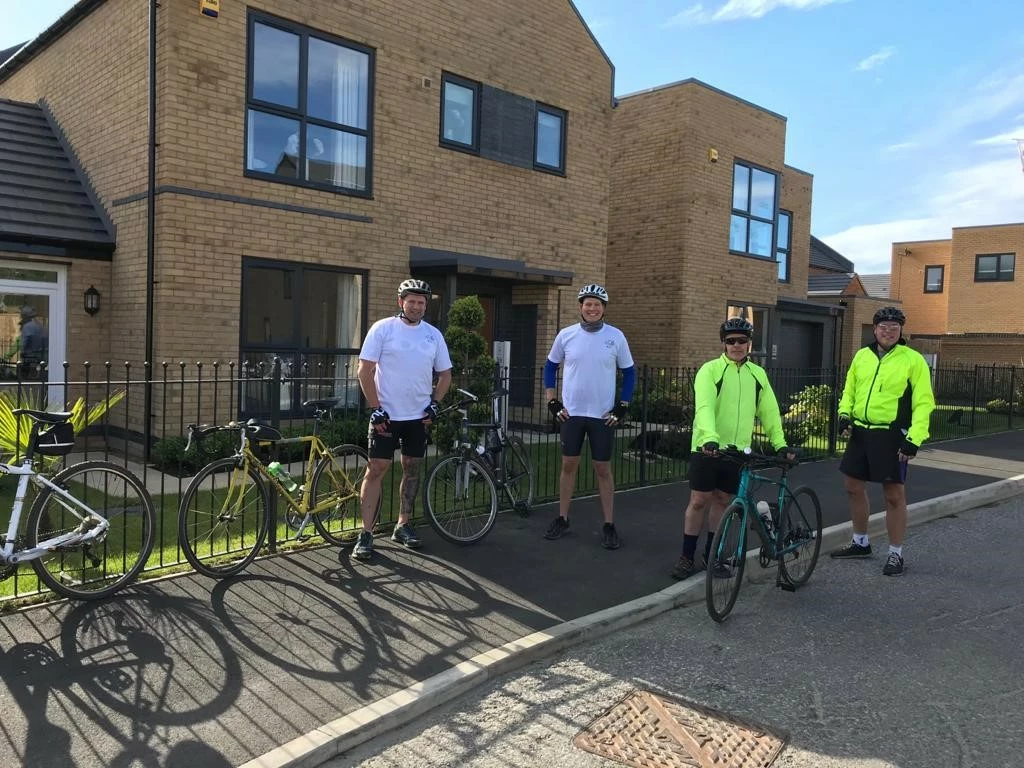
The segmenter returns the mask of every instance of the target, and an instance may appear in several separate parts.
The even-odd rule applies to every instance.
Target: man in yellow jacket
[[[853,538],[850,544],[832,552],[831,557],[841,559],[868,558],[872,553],[868,535],[869,503],[866,488],[866,482],[881,482],[885,501],[889,552],[883,570],[885,576],[898,576],[904,574],[903,543],[907,520],[905,484],[908,463],[929,435],[930,416],[935,406],[928,366],[923,357],[908,346],[902,336],[905,314],[897,307],[883,307],[873,317],[875,342],[859,350],[852,360],[839,406],[839,430],[850,438],[839,469],[845,476],[845,488],[849,499]]]
[[[746,319],[735,317],[725,321],[720,328],[720,338],[725,348],[722,355],[706,363],[699,369],[694,382],[694,416],[691,453],[688,472],[690,496],[685,515],[682,555],[670,575],[676,579],[686,579],[698,569],[695,563],[696,548],[705,512],[710,508],[705,555],[706,562],[711,540],[725,509],[738,490],[740,470],[739,465],[719,457],[718,448],[731,445],[743,449],[751,446],[756,416],[775,451],[792,459],[796,455],[786,444],[778,403],[764,370],[748,358],[753,327]]]

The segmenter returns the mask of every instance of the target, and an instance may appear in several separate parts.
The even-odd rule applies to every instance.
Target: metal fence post
[[[280,405],[283,386],[282,375],[282,362],[280,357],[274,356],[271,377],[267,385],[270,404],[270,420],[273,427],[279,429],[281,418]],[[268,533],[268,546],[270,552],[277,552],[277,544],[278,498],[276,492],[270,492],[270,523]],[[279,461],[279,454],[278,445],[274,443],[272,449],[272,456],[274,461]]]
[[[975,434],[976,424],[976,410],[978,406],[978,392],[979,384],[978,380],[979,374],[979,365],[974,365],[974,376],[972,396],[970,425],[971,435]]]
[[[1013,430],[1013,419],[1015,400],[1015,366],[1010,366],[1010,382],[1008,400],[1009,405],[1008,412],[1008,428]]]
[[[639,457],[640,461],[639,474],[639,481],[641,485],[646,484],[647,475],[646,470],[647,447],[648,407],[648,397],[649,393],[648,378],[648,366],[644,364],[641,374],[641,424],[639,436],[640,440]]]
[[[837,453],[838,431],[839,367],[833,367],[831,378],[831,394],[829,406],[830,410],[829,417],[829,428],[828,455],[833,456]]]

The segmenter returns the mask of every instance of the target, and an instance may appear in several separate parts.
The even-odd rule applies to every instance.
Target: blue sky
[[[860,273],[888,272],[891,241],[950,237],[952,227],[1024,221],[1024,175],[1013,137],[1024,137],[1024,18],[1018,1],[1002,0],[968,3],[958,0],[655,0],[576,0],[576,5],[616,67],[616,92],[620,95],[692,77],[788,117],[786,162],[814,174],[812,232],[852,260]],[[71,0],[0,0],[0,49],[37,35],[72,5]]]

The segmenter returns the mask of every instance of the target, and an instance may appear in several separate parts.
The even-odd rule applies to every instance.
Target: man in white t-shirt
[[[439,404],[451,385],[451,362],[447,345],[440,331],[423,320],[431,290],[423,280],[407,279],[398,288],[399,315],[374,322],[365,338],[359,355],[358,380],[371,412],[369,430],[369,462],[361,488],[361,511],[363,526],[353,550],[353,557],[367,561],[373,554],[373,529],[384,477],[392,463],[397,447],[402,449],[401,507],[391,539],[413,550],[421,544],[410,521],[419,487],[422,464],[427,442],[426,427],[438,416]]]
[[[614,480],[611,469],[611,458],[614,441],[614,430],[627,414],[635,383],[635,369],[627,341],[620,330],[603,321],[608,299],[607,291],[600,285],[590,284],[583,287],[578,294],[581,318],[579,323],[562,329],[556,336],[544,368],[544,385],[549,409],[561,428],[562,465],[559,483],[559,513],[546,532],[545,538],[553,540],[567,534],[569,527],[568,512],[579,466],[584,438],[589,440],[604,521],[601,540],[605,549],[617,549],[621,542],[613,521]],[[557,369],[564,363],[565,367],[562,385],[562,400],[556,398]],[[618,368],[623,371],[622,392],[616,400],[616,375]]]

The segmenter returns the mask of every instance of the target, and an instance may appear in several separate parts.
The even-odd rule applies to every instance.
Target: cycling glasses
[[[746,337],[730,337],[723,340],[726,345],[739,345],[748,343],[749,339]]]

